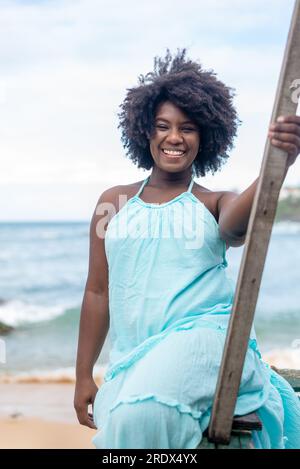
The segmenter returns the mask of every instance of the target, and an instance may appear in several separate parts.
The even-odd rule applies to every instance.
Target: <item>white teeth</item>
[[[184,154],[184,152],[183,151],[179,151],[169,150],[163,149],[163,152],[168,155],[175,156],[180,156]]]

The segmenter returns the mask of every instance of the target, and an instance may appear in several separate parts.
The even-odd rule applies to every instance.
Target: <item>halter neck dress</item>
[[[227,328],[233,303],[235,285],[226,273],[226,244],[219,236],[219,226],[213,215],[192,192],[194,180],[193,175],[188,190],[167,202],[159,204],[144,202],[140,196],[150,176],[143,181],[139,190],[111,219],[106,230],[105,245],[109,275],[110,352],[108,365],[103,382],[96,395],[93,406],[94,421],[98,431],[92,440],[96,448],[106,449],[141,448],[151,449],[170,448],[193,449],[200,443],[203,431],[208,428]],[[234,415],[244,415],[256,410],[263,424],[263,431],[253,433],[253,442],[256,448],[300,448],[300,407],[298,399],[289,383],[263,362],[257,343],[254,327],[252,328]]]

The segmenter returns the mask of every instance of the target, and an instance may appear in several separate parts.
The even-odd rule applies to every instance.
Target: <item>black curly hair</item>
[[[139,86],[127,89],[127,94],[124,101],[120,106],[121,110],[118,114],[119,120],[118,128],[121,128],[121,139],[127,155],[137,166],[148,170],[153,167],[154,162],[150,150],[149,140],[154,130],[154,121],[157,107],[161,103],[168,100],[180,108],[195,122],[199,129],[201,137],[201,146],[193,164],[196,176],[205,176],[208,171],[215,173],[229,156],[226,152],[233,147],[233,140],[237,132],[237,127],[241,122],[238,118],[232,100],[235,94],[232,88],[227,87],[217,79],[214,72],[203,70],[200,64],[186,58],[186,48],[177,50],[177,54],[173,58],[168,48],[164,58],[154,57],[154,71],[138,77]]]

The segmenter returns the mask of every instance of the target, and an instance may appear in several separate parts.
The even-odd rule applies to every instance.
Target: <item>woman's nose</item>
[[[169,141],[171,143],[175,143],[182,142],[183,138],[181,134],[177,129],[172,129],[174,130],[170,130],[170,132],[168,134],[167,141]]]

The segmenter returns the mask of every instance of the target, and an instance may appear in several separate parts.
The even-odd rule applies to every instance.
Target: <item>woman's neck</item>
[[[151,186],[155,186],[164,189],[171,189],[177,187],[184,186],[188,186],[191,181],[193,175],[192,168],[188,168],[184,171],[180,172],[170,172],[164,171],[159,168],[154,166],[151,173],[148,184],[151,184]]]

